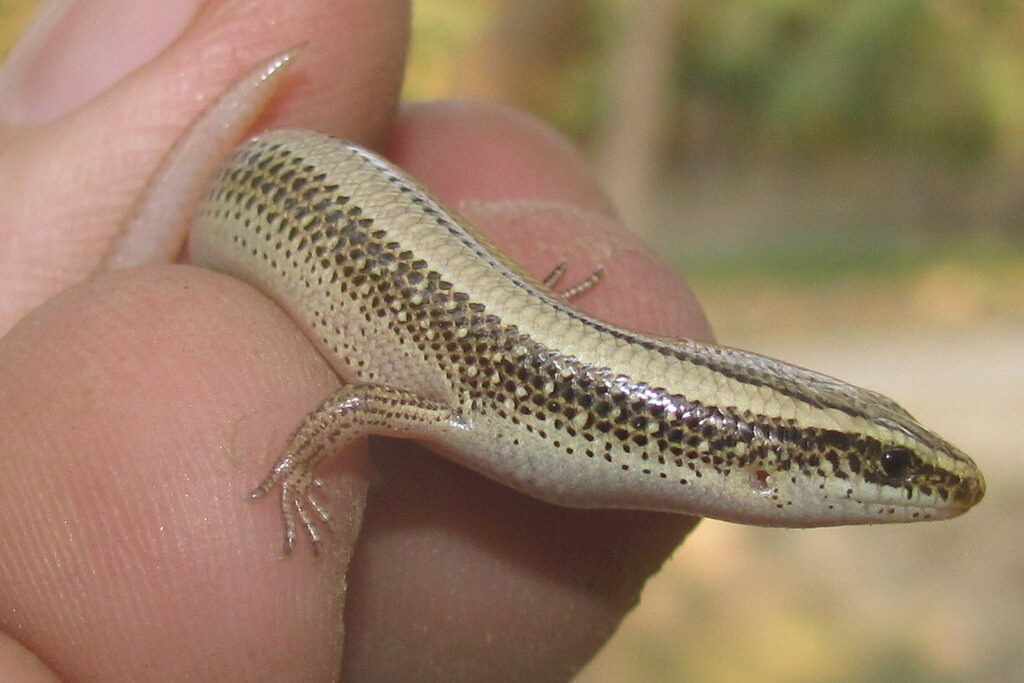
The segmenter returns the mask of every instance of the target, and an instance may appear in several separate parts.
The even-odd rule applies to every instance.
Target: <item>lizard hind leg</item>
[[[329,519],[328,512],[315,495],[320,483],[315,474],[316,467],[325,459],[338,453],[354,440],[370,435],[380,435],[413,438],[446,428],[459,421],[457,413],[445,403],[424,398],[411,392],[384,385],[354,384],[342,386],[335,391],[315,410],[307,416],[289,438],[284,453],[261,483],[249,494],[252,499],[263,499],[279,484],[281,489],[281,511],[285,529],[283,553],[289,554],[297,540],[299,526],[304,527],[316,552]]]
[[[568,262],[564,261],[556,266],[542,281],[543,285],[552,290],[558,295],[566,300],[570,300],[592,289],[604,276],[604,271],[603,267],[599,267],[592,272],[587,278],[565,289],[554,289],[568,269]]]

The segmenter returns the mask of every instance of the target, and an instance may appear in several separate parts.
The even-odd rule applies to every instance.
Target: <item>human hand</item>
[[[161,156],[208,101],[253,64],[293,44],[310,41],[257,128],[308,127],[376,147],[458,209],[526,268],[541,275],[567,256],[572,259],[571,283],[602,262],[606,279],[577,303],[602,319],[664,335],[707,336],[702,318],[672,274],[618,226],[582,160],[552,132],[520,113],[477,103],[438,103],[395,110],[406,39],[406,3],[315,0],[210,1],[184,16],[184,4],[83,3],[46,39],[16,55],[0,80],[0,330],[10,331],[0,342],[0,528],[5,530],[0,559],[0,622],[9,639],[0,653],[0,669],[13,679],[49,669],[65,679],[269,679],[435,680],[565,680],[592,656],[635,602],[643,583],[694,524],[690,518],[652,513],[571,510],[540,503],[490,482],[407,442],[376,440],[322,468],[333,530],[319,559],[299,548],[289,560],[279,557],[281,526],[276,504],[247,502],[245,493],[262,479],[291,430],[338,382],[288,318],[260,294],[229,278],[184,266],[160,266],[89,278]],[[133,38],[118,38],[109,18],[130,22]]]

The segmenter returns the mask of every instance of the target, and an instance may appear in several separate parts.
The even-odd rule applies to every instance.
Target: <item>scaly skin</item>
[[[260,497],[280,483],[289,549],[300,521],[317,542],[319,521],[326,516],[313,497],[316,464],[344,443],[369,434],[399,435],[425,442],[455,460],[515,489],[560,505],[673,511],[751,524],[798,527],[943,519],[961,514],[984,497],[984,479],[972,461],[883,396],[810,371],[744,351],[685,340],[671,341],[642,336],[586,317],[522,271],[407,176],[370,152],[309,131],[274,131],[242,145],[213,181],[200,205],[189,243],[192,262],[247,280],[279,303],[300,325],[347,384],[310,416],[293,436],[281,461],[253,495]]]

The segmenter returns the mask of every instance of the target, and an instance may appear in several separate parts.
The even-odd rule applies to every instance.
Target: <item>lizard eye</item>
[[[913,458],[913,453],[908,448],[897,446],[891,446],[882,455],[880,459],[880,464],[883,474],[887,477],[894,480],[901,480],[905,478],[910,468]]]

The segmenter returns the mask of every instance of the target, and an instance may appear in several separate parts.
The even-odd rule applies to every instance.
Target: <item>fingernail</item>
[[[37,12],[32,22],[0,70],[0,119],[9,124],[36,125],[47,123],[78,107],[163,50],[187,25],[201,0],[47,0]]]

